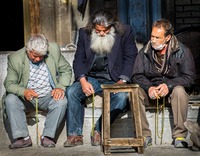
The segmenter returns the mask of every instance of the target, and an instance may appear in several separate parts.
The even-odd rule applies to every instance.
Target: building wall
[[[24,13],[24,21],[25,43],[26,43],[30,35],[30,34],[37,33],[42,33],[48,37],[49,41],[54,41],[58,43],[59,45],[64,46],[70,43],[74,43],[76,39],[76,31],[81,27],[85,25],[88,19],[89,15],[89,2],[86,9],[84,20],[83,18],[82,20],[82,16],[77,9],[78,5],[78,1],[76,0],[63,0],[59,1],[51,0],[25,0],[23,1]]]
[[[13,0],[13,9],[7,1],[2,1],[1,10],[1,18],[4,22],[1,26],[3,39],[0,51],[8,51],[17,50],[23,46],[27,41],[30,35],[36,31],[43,33],[48,37],[49,41],[56,41],[59,45],[64,46],[70,43],[76,43],[78,36],[78,28],[85,26],[91,14],[96,10],[102,8],[107,8],[112,11],[116,12],[122,22],[131,25],[136,31],[143,32],[148,40],[151,29],[151,25],[154,20],[160,17],[169,19],[174,26],[176,31],[186,27],[200,25],[200,0],[130,0],[88,0],[85,15],[83,19],[79,11],[77,10],[78,0],[22,0],[24,1]],[[37,11],[37,6],[40,10]]]
[[[174,9],[175,15],[175,23],[176,29],[179,29],[187,27],[191,27],[195,26],[200,25],[200,0],[175,0],[175,5]]]

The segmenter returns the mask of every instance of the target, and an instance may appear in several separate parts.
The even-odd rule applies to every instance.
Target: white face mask
[[[164,44],[156,45],[152,46],[154,45],[151,46],[156,50],[162,50],[165,46],[165,42]]]

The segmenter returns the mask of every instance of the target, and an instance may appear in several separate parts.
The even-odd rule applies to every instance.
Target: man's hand
[[[153,86],[149,88],[148,93],[150,98],[153,99],[160,98],[161,97],[165,97],[169,92],[168,86],[164,83],[162,84],[161,84],[158,86],[157,87]]]
[[[25,99],[29,101],[30,101],[34,98],[39,96],[38,95],[34,90],[30,89],[25,89],[24,94]]]
[[[82,88],[83,93],[87,96],[89,96],[93,94],[94,94],[94,90],[92,85],[87,81],[85,77],[82,77],[80,80],[80,81]]]
[[[148,93],[149,97],[152,99],[160,98],[158,94],[158,92],[157,87],[153,86],[149,88]]]
[[[164,83],[161,84],[155,88],[158,90],[158,95],[161,97],[165,97],[169,92],[168,86]]]
[[[64,98],[65,96],[65,91],[64,90],[59,88],[54,88],[56,89],[52,90],[51,95],[54,99],[55,100],[57,101]]]

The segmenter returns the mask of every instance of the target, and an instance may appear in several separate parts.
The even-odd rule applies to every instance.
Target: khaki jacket
[[[7,75],[4,82],[4,85],[7,93],[10,93],[15,94],[24,98],[24,91],[27,87],[30,71],[29,59],[28,59],[25,48],[23,48],[13,53],[8,56],[8,60]],[[72,74],[72,70],[71,66],[61,53],[59,49],[59,46],[55,43],[49,43],[49,46],[47,54],[45,57],[45,61],[49,70],[53,84],[53,88],[60,88],[64,90],[66,89],[66,87],[70,85],[71,78]]]

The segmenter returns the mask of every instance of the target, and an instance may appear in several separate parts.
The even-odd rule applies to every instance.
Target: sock
[[[25,137],[24,138],[25,141],[29,139],[31,137],[29,136]]]

